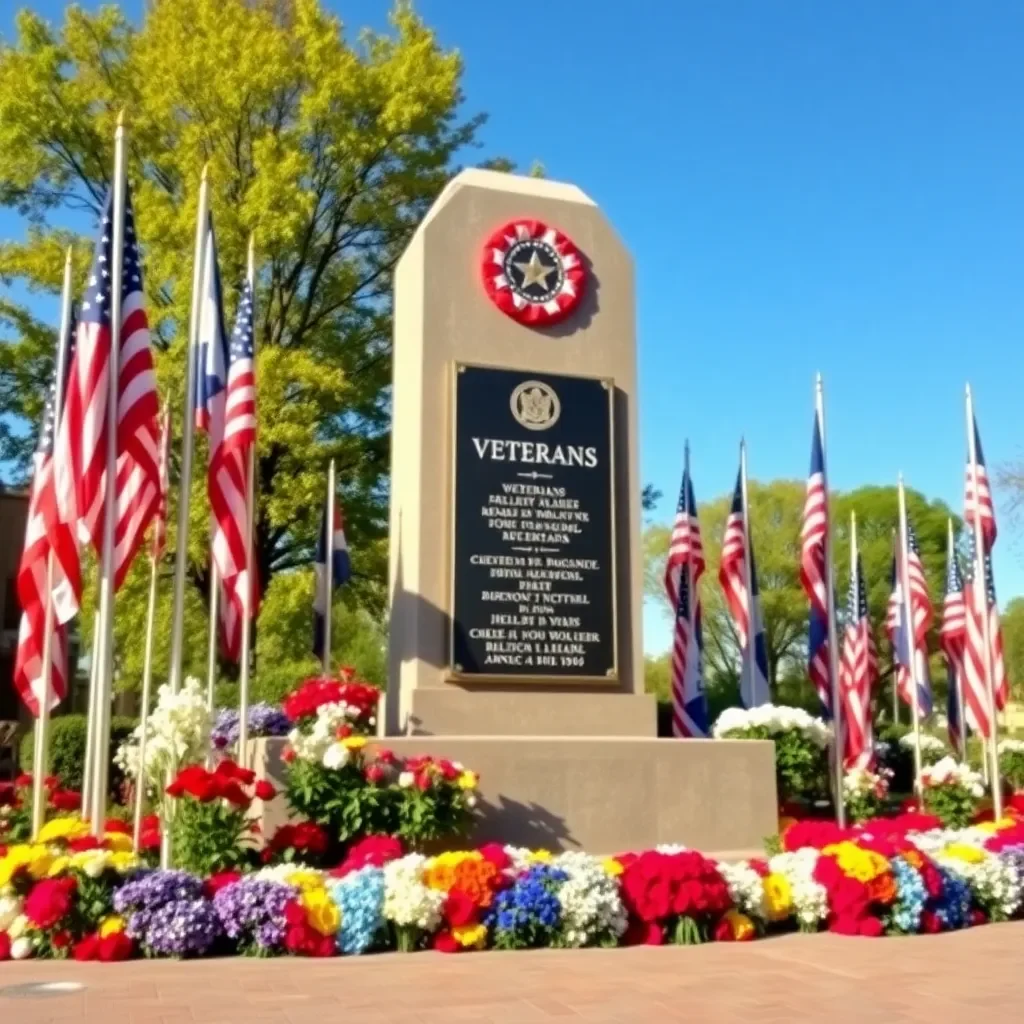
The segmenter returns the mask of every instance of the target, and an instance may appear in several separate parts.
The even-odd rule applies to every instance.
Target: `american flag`
[[[79,570],[78,550],[70,530],[60,528],[57,518],[54,463],[54,439],[58,406],[63,403],[67,377],[59,382],[60,346],[65,348],[63,363],[66,373],[74,351],[74,317],[65,337],[59,338],[52,379],[46,398],[33,460],[34,470],[29,502],[25,543],[19,567],[16,585],[22,611],[14,670],[14,684],[21,698],[33,715],[38,716],[44,676],[44,650],[47,599],[54,603],[50,654],[51,674],[51,710],[67,694],[67,647],[66,626],[59,623],[53,583],[59,579],[71,590]],[[51,590],[47,589],[48,568],[51,575]]]
[[[889,602],[887,624],[897,672],[897,688],[901,699],[909,706],[913,706],[910,666],[914,666],[917,682],[918,711],[921,716],[931,715],[933,704],[928,666],[927,633],[932,621],[932,610],[926,579],[914,530],[908,523],[908,561],[911,612],[908,616],[903,586],[900,553],[898,549],[894,552],[892,568],[892,590]],[[912,628],[907,628],[907,622],[912,622]]]
[[[325,506],[314,556],[314,567],[316,582],[314,597],[314,629],[313,652],[319,659],[323,659],[326,634],[326,613],[330,603],[327,585],[327,506]],[[333,530],[331,578],[332,588],[343,585],[351,576],[351,564],[340,506],[335,501],[333,515]]]
[[[996,709],[1001,710],[1005,707],[1009,692],[1004,656],[1004,648],[993,577],[991,553],[984,554],[984,594],[979,594],[975,582],[977,570],[977,549],[973,531],[969,537],[970,557],[965,584],[965,626],[963,668],[963,689],[968,723],[986,740],[991,734],[990,694],[988,687],[987,659],[991,669],[991,680]],[[986,659],[985,634],[985,618],[987,614],[988,620],[988,635],[990,658]]]
[[[816,412],[813,429],[810,471],[807,484],[801,536],[802,544],[800,577],[803,587],[810,601],[808,661],[809,676],[817,691],[824,716],[829,719],[832,714],[830,659],[828,647],[828,606],[826,558],[826,544],[829,526],[827,482],[820,420]]]
[[[225,595],[219,604],[219,621],[224,650],[233,658],[238,658],[238,638],[231,637],[238,616],[230,604],[229,593],[224,589],[223,580],[237,573],[229,539],[223,532],[218,508],[229,523],[233,515],[232,504],[237,498],[231,475],[218,473],[214,458],[224,439],[229,354],[227,335],[224,324],[222,289],[212,217],[208,217],[205,235],[196,360],[196,385],[194,416],[196,428],[207,433],[209,441],[207,488],[212,513],[211,530],[211,556],[220,579],[220,592]]]
[[[252,555],[251,530],[247,508],[249,452],[256,440],[256,402],[254,364],[254,316],[252,286],[247,280],[242,292],[229,345],[223,436],[212,450],[209,473],[214,482],[209,495],[216,523],[213,550],[222,578],[225,599],[224,604],[225,654],[237,662],[241,652],[241,628],[245,593],[248,586],[250,597],[250,618],[256,614],[257,583],[254,564],[248,565],[247,552]]]
[[[947,719],[950,742],[954,750],[959,750],[965,735],[963,679],[963,660],[966,625],[966,615],[964,595],[964,583],[952,536],[950,532],[947,556],[947,568],[942,620],[940,626],[939,639],[946,660],[948,683]]]
[[[975,502],[974,479],[969,457],[965,471],[965,520],[968,526],[974,528],[976,509],[980,517],[981,527],[985,551],[990,553],[997,537],[997,528],[991,490],[976,418],[972,418],[972,425],[974,440],[979,501]]]
[[[670,538],[669,553],[664,580],[667,595],[674,612],[674,624],[671,669],[673,720],[673,734],[680,738],[707,737],[709,728],[707,704],[702,675],[702,614],[697,583],[706,568],[692,480],[687,466],[683,477],[676,514]]]
[[[59,429],[57,445],[57,498],[61,522],[77,530],[79,541],[91,541],[98,554],[102,555],[106,458],[106,414],[109,389],[109,362],[112,336],[110,314],[112,296],[113,222],[112,195],[108,195],[80,314],[75,355],[71,365],[66,402]],[[159,407],[130,191],[126,184],[122,270],[122,298],[118,371],[114,546],[114,589],[121,585],[158,507],[160,493],[158,423]],[[81,603],[81,587],[79,581],[75,604]]]
[[[850,587],[848,607],[848,623],[845,630],[839,672],[845,720],[845,738],[844,761],[846,768],[869,767],[873,760],[873,731],[871,707],[873,690],[878,676],[878,659],[870,622],[866,587],[861,559],[858,555]]]
[[[169,408],[165,405],[160,424],[159,499],[157,511],[154,522],[153,557],[159,560],[163,555],[166,549],[168,511],[169,466],[171,435],[171,422]]]
[[[753,546],[751,541],[749,572],[752,593],[748,593],[747,576],[746,511],[744,506],[741,468],[736,484],[733,501],[724,532],[719,577],[737,632],[741,656],[740,696],[743,706],[749,708],[770,702],[766,645]],[[749,645],[753,642],[753,660],[750,656]]]

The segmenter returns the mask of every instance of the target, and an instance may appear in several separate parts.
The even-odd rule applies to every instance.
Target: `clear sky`
[[[467,109],[489,111],[484,153],[506,155],[525,168],[540,159],[550,177],[576,182],[602,206],[635,256],[637,281],[642,477],[665,493],[657,518],[669,518],[681,471],[683,440],[690,437],[698,499],[726,493],[734,483],[740,434],[748,438],[752,477],[804,477],[809,457],[814,372],[825,374],[831,484],[844,489],[867,483],[894,483],[901,469],[910,485],[960,508],[964,451],[963,385],[971,380],[989,466],[1024,457],[1021,420],[1024,320],[1024,6],[1015,1],[858,0],[856,4],[764,0],[501,3],[419,0],[417,7],[446,44],[465,54]],[[1001,602],[1024,591],[1024,536],[1003,517],[995,564]],[[328,0],[352,28],[385,24],[388,0]],[[646,648],[657,651],[667,643],[667,627],[654,612],[646,617]],[[63,4],[37,0],[36,7],[53,18]],[[0,12],[0,32],[9,32],[10,15]]]

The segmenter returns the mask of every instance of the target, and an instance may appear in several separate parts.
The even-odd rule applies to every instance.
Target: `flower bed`
[[[341,864],[329,871],[296,861],[208,875],[140,868],[121,831],[111,831],[98,843],[73,816],[50,821],[37,844],[14,844],[0,855],[0,959],[34,957],[121,960],[134,956],[185,957],[226,954],[324,956],[432,949],[452,953],[475,950],[739,941],[788,930],[874,936],[946,931],[1024,916],[1024,819],[1013,817],[959,829],[943,829],[934,815],[910,813],[841,830],[830,822],[800,821],[786,830],[774,855],[733,863],[719,862],[678,846],[602,858],[576,852],[558,854],[494,845],[431,856],[406,852],[394,837],[372,837],[353,844]],[[288,848],[293,856],[300,848],[294,830]]]

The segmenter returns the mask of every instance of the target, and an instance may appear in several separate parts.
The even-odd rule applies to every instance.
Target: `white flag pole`
[[[109,375],[106,425],[107,441],[99,610],[100,627],[98,648],[100,656],[97,683],[97,706],[92,807],[92,834],[100,839],[103,835],[107,808],[109,769],[109,743],[113,686],[113,620],[115,555],[114,546],[117,503],[116,483],[118,404],[121,334],[126,182],[126,135],[123,110],[118,117],[116,134],[112,216],[109,228],[112,232]]]
[[[993,811],[996,821],[1002,817],[1002,802],[1001,779],[998,758],[998,731],[996,690],[992,659],[991,626],[988,609],[987,576],[985,569],[985,549],[981,518],[981,508],[972,393],[968,384],[965,393],[965,406],[970,474],[973,494],[973,523],[975,558],[973,586],[974,590],[974,608],[985,609],[982,616],[984,651],[983,660],[985,683],[985,694],[991,725],[987,741],[990,781],[993,803]]]
[[[180,474],[173,591],[171,645],[168,684],[172,694],[180,690],[182,675],[184,597],[191,496],[192,470],[194,447],[194,408],[197,374],[197,339],[200,311],[204,253],[204,235],[208,205],[208,164],[202,171],[197,207],[188,349],[187,353],[185,397],[182,430],[182,456]],[[161,830],[161,868],[171,867],[170,821],[165,815]],[[167,778],[168,784],[177,768],[173,764],[168,768]]]
[[[254,583],[253,548],[255,474],[255,437],[249,449],[246,474],[246,525],[244,541],[245,553],[246,579],[242,597],[242,613],[241,659],[239,689],[239,723],[238,762],[244,766],[248,763],[248,729],[252,592]],[[253,303],[255,308],[255,263],[254,236],[250,234],[247,264],[247,279]],[[255,364],[256,351],[254,342],[252,359]],[[252,329],[255,335],[255,322]]]
[[[323,650],[323,674],[325,678],[330,677],[331,663],[332,613],[334,580],[333,575],[334,535],[335,526],[334,519],[335,505],[334,501],[335,489],[335,462],[333,458],[329,464],[325,515],[326,525],[326,540],[325,547],[326,563],[324,572],[325,596]]]
[[[688,605],[688,633],[692,650],[697,655],[698,661],[697,668],[700,672],[699,660],[701,653],[697,645],[696,622],[697,595],[695,591],[695,583],[692,552],[687,559],[686,568],[689,600]],[[690,448],[688,438],[684,445],[684,459],[683,504],[689,519],[689,495],[692,487],[690,473]],[[688,667],[682,683],[684,702],[686,695],[686,677],[689,673]],[[693,533],[693,524],[689,525],[692,539]],[[689,656],[687,660],[689,666],[690,661]]]
[[[36,692],[38,713],[34,733],[32,828],[32,835],[37,836],[45,820],[47,793],[45,781],[49,765],[49,746],[50,698],[52,687],[53,632],[54,628],[53,587],[53,553],[50,549],[47,556],[44,627],[42,662],[41,694]],[[71,321],[72,289],[72,250],[70,246],[66,253],[62,290],[60,326],[56,348],[51,416],[51,446],[59,427],[62,413]],[[67,686],[71,691],[71,668],[69,663],[64,670],[68,673]]]
[[[816,409],[821,437],[823,464],[823,481],[825,504],[827,510],[824,540],[824,550],[826,574],[827,627],[834,733],[833,769],[837,824],[845,828],[846,818],[843,796],[843,764],[842,760],[843,736],[838,670],[837,636],[834,600],[834,570],[832,556],[830,500],[826,448],[826,434],[822,375],[818,373],[816,383]]]
[[[210,560],[209,631],[206,700],[207,709],[212,724],[215,702],[215,687],[219,631],[219,602],[220,580],[211,545]],[[212,768],[213,756],[212,743],[206,755],[206,768]]]
[[[909,639],[909,663],[907,667],[911,694],[912,721],[914,741],[915,787],[918,797],[922,797],[922,763],[920,737],[920,715],[916,644],[909,569],[909,533],[903,476],[900,472],[898,480],[899,526],[900,533],[898,578],[900,582],[901,611],[901,624]]]
[[[159,553],[159,524],[154,522],[150,556],[151,570],[146,622],[143,680],[139,729],[140,737],[138,748],[138,769],[134,796],[133,847],[137,855],[140,846],[143,811],[145,801],[147,778],[145,770],[149,709],[151,697],[154,623],[156,602]],[[160,472],[161,488],[168,477],[170,418],[169,405],[165,404],[161,420],[162,424],[160,462]]]
[[[740,465],[741,493],[743,505],[744,553],[744,562],[745,582],[748,606],[748,623],[747,640],[744,657],[746,681],[749,689],[747,694],[743,694],[743,676],[741,672],[741,702],[749,708],[754,700],[756,672],[755,630],[756,626],[752,574],[750,529],[750,517],[748,493],[746,447],[745,440],[741,438],[740,447]]]
[[[893,722],[894,726],[899,724],[899,701],[898,678],[898,670],[894,656],[893,660],[892,683]],[[892,556],[896,581],[898,581],[899,573],[897,558],[898,553],[897,540],[897,528],[892,528]]]

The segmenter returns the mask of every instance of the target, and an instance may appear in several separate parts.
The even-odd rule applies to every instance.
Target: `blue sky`
[[[637,280],[642,476],[665,493],[658,517],[669,517],[681,470],[683,439],[690,437],[698,499],[728,492],[735,480],[738,437],[748,437],[751,474],[760,479],[806,475],[814,372],[826,377],[830,481],[837,488],[894,481],[902,469],[909,485],[960,507],[964,445],[962,386],[971,380],[989,465],[1024,457],[1019,414],[1024,365],[1024,60],[1024,5],[1006,0],[985,3],[869,0],[848,4],[634,0],[630,3],[483,4],[422,0],[416,5],[444,42],[465,55],[467,109],[489,111],[485,153],[506,155],[525,168],[537,158],[552,178],[574,181],[600,203],[634,254]],[[1024,592],[1024,542],[1003,517],[995,568],[1002,601]],[[330,1],[351,28],[385,24],[387,0]],[[668,629],[655,612],[646,617],[648,650],[664,647]],[[34,6],[53,18],[63,5],[46,0]],[[0,14],[0,31],[9,32],[10,15]]]

